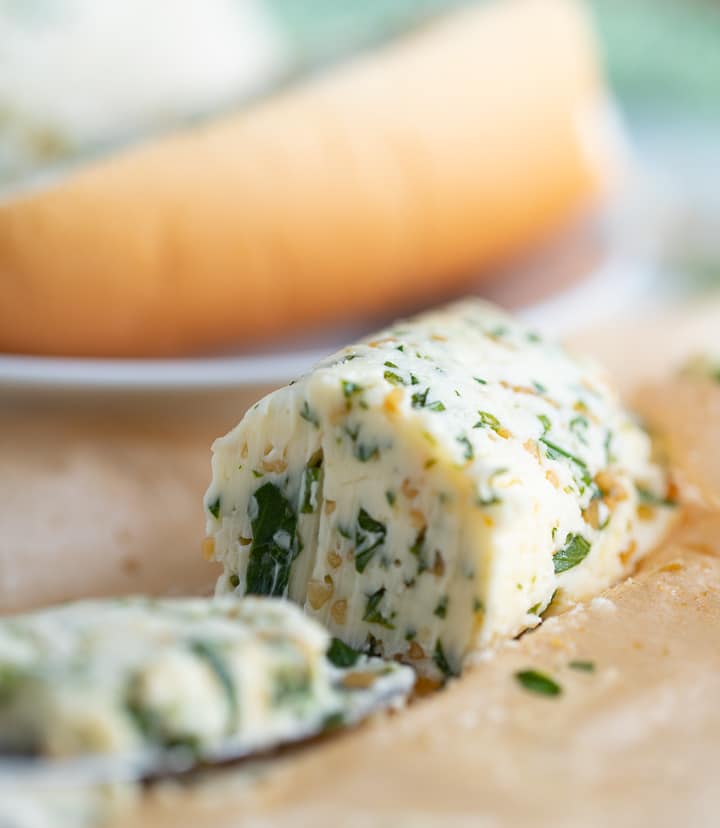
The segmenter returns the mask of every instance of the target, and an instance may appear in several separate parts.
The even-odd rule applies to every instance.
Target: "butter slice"
[[[166,755],[183,753],[185,762],[234,758],[314,735],[330,724],[352,723],[407,696],[415,677],[410,669],[355,655],[337,667],[326,657],[331,641],[326,631],[289,602],[265,599],[241,600],[227,596],[215,599],[163,599],[136,598],[87,601],[0,619],[0,754],[62,758],[108,753],[110,760],[128,759],[138,776],[175,766]],[[109,781],[115,777],[112,763],[101,768]],[[338,646],[328,652],[338,660]]]

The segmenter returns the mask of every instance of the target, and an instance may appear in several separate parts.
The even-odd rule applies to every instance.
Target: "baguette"
[[[587,126],[598,125],[607,105],[590,29],[582,11],[570,0],[509,0],[458,12],[429,28],[229,117],[125,150],[87,166],[50,188],[0,205],[0,349],[11,352],[100,356],[147,356],[197,352],[258,342],[280,331],[290,333],[361,314],[378,315],[443,296],[475,276],[475,271],[533,243],[588,205],[602,192],[613,166],[613,153],[600,128],[589,143]]]

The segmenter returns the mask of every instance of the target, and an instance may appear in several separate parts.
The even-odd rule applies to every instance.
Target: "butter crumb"
[[[613,601],[603,596],[595,596],[590,603],[590,607],[593,609],[609,612],[613,612],[617,609]]]

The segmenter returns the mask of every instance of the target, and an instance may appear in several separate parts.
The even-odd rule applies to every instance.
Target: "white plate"
[[[281,385],[310,369],[317,361],[361,336],[364,330],[372,330],[376,325],[331,328],[320,335],[308,335],[301,338],[286,339],[254,353],[234,354],[229,352],[208,355],[170,358],[137,358],[129,359],[107,358],[52,357],[0,354],[0,392],[30,393],[35,392],[124,392],[148,394],[167,392],[191,392],[237,390]]]
[[[274,354],[265,354],[241,357],[214,357],[210,358],[125,360],[33,357],[29,356],[0,356],[0,391],[83,391],[148,391],[224,389],[266,385],[281,384],[309,369],[315,362],[330,351],[323,349]]]

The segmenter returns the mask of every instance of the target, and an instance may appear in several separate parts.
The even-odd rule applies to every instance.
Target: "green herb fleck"
[[[554,554],[553,561],[554,569],[555,573],[561,573],[573,568],[582,562],[587,556],[591,548],[590,542],[580,535],[569,533],[566,538],[565,546]]]
[[[386,587],[382,587],[368,597],[365,612],[363,616],[363,620],[369,623],[377,624],[391,630],[395,629],[394,625],[380,612],[379,607],[386,592]]]
[[[477,377],[473,377],[473,379],[477,382],[482,385],[486,385],[487,384],[487,380]]]
[[[534,388],[538,394],[543,394],[547,392],[547,387],[541,383],[535,380],[532,380],[532,384]]]
[[[515,673],[515,677],[519,684],[529,691],[537,694],[552,697],[559,696],[562,692],[562,687],[551,678],[540,672],[533,669],[520,671]]]
[[[313,425],[317,428],[319,428],[320,423],[318,415],[311,409],[307,400],[305,400],[301,409],[299,413],[302,418]]]
[[[484,614],[485,610],[484,603],[479,599],[476,596],[473,600],[473,613],[483,612]]]
[[[273,483],[269,482],[259,488],[254,495],[257,511],[255,518],[251,521],[253,541],[249,554],[246,581],[246,594],[261,595],[284,596],[287,589],[292,563],[299,553],[296,534],[297,516],[288,501]]]
[[[418,574],[420,574],[428,569],[428,565],[424,558],[423,554],[427,530],[427,526],[423,526],[418,532],[414,544],[409,548],[410,553],[418,559]]]
[[[425,406],[427,401],[427,397],[429,392],[429,388],[427,388],[422,392],[415,392],[412,396],[411,404],[413,408],[420,408]]]
[[[415,638],[417,634],[416,630],[412,628],[408,628],[406,631],[405,636],[405,640],[407,641],[411,641]]]
[[[480,419],[472,428],[479,428],[488,427],[497,433],[501,428],[499,420],[493,415],[486,411],[480,411],[478,412]]]
[[[615,462],[616,458],[612,452],[612,448],[611,447],[612,443],[613,435],[612,431],[608,430],[606,436],[604,443],[604,446],[606,454],[606,463],[608,466]]]
[[[407,383],[401,376],[394,372],[390,370],[386,370],[384,373],[384,379],[394,385],[406,385]]]
[[[562,459],[568,459],[578,467],[582,481],[587,485],[592,484],[592,478],[587,467],[585,461],[546,439],[544,436],[539,439],[545,446],[547,456],[551,459],[557,460]]]
[[[354,666],[360,657],[361,653],[347,645],[338,638],[332,638],[330,646],[327,652],[327,657],[334,666],[341,668],[345,668]]]
[[[468,437],[463,435],[456,438],[457,442],[461,444],[464,448],[463,455],[465,459],[469,461],[474,459],[474,450],[472,445]]]
[[[384,543],[386,535],[386,525],[372,518],[367,511],[361,508],[358,514],[355,536],[356,547],[355,552],[355,566],[357,571],[362,573],[373,556],[376,549]]]
[[[210,514],[217,520],[219,519],[221,504],[221,497],[217,496],[216,498],[207,505],[207,509]]]
[[[227,701],[230,712],[230,719],[234,724],[237,718],[238,710],[238,699],[234,680],[231,672],[228,668],[223,654],[218,646],[206,641],[198,640],[190,643],[190,649],[197,657],[205,662],[215,675],[219,684],[222,688]]]
[[[353,451],[354,456],[361,462],[367,462],[370,460],[379,458],[380,451],[378,446],[359,442],[355,444]]]
[[[382,642],[375,638],[372,633],[368,632],[365,643],[361,651],[368,656],[383,657],[384,655]]]
[[[229,585],[234,589],[238,587],[240,582],[239,574],[234,573],[229,576],[228,581]]]
[[[445,595],[441,597],[436,606],[434,610],[434,615],[442,619],[446,619],[448,604],[448,596]]]
[[[307,669],[285,668],[276,672],[273,678],[273,703],[277,705],[286,705],[306,700],[311,687],[311,675]]]
[[[569,662],[568,666],[573,669],[584,672],[595,672],[595,666],[594,662],[586,660],[574,660]]]
[[[261,478],[265,475],[263,473],[258,471],[259,470],[253,470],[253,475],[257,480],[257,478]]]
[[[587,418],[581,415],[578,415],[571,420],[569,424],[569,428],[580,442],[587,445],[587,430],[589,427],[589,422]]]
[[[398,365],[390,361],[385,361],[383,366],[387,367],[397,369]]]
[[[360,428],[360,424],[351,425],[346,423],[343,427],[343,431],[348,435],[354,443],[357,439],[359,434]]]
[[[345,714],[342,712],[335,712],[327,714],[322,723],[322,733],[329,733],[344,727],[346,723]]]
[[[481,506],[489,506],[501,503],[502,499],[493,488],[494,480],[500,475],[508,471],[504,466],[500,468],[496,469],[489,475],[487,483],[488,488],[487,492],[480,492],[476,499],[476,505]]]
[[[539,414],[538,419],[543,427],[543,436],[549,432],[552,426],[552,424],[548,416],[544,414]]]
[[[351,381],[345,380],[341,380],[342,392],[346,401],[346,409],[350,410],[352,403],[352,398],[363,391],[363,387]]]
[[[378,445],[358,442],[358,439],[361,428],[360,424],[351,425],[345,424],[342,428],[354,444],[353,449],[353,455],[361,462],[366,462],[370,460],[379,457],[380,449]]]
[[[445,654],[441,639],[438,638],[433,655],[433,661],[443,675],[446,679],[457,676],[457,673],[450,666]]]
[[[493,339],[502,337],[508,334],[509,330],[507,326],[503,325],[500,325],[487,332],[488,336]]]
[[[396,501],[396,493],[390,490],[385,492],[386,500],[390,506],[394,506]]]
[[[426,388],[423,392],[416,392],[412,395],[411,404],[413,408],[419,408],[426,407],[433,411],[440,412],[446,410],[445,406],[441,401],[427,402],[428,393],[430,388]]]
[[[421,382],[420,381],[417,376],[412,373],[411,372],[410,377],[411,385],[417,385]]]

